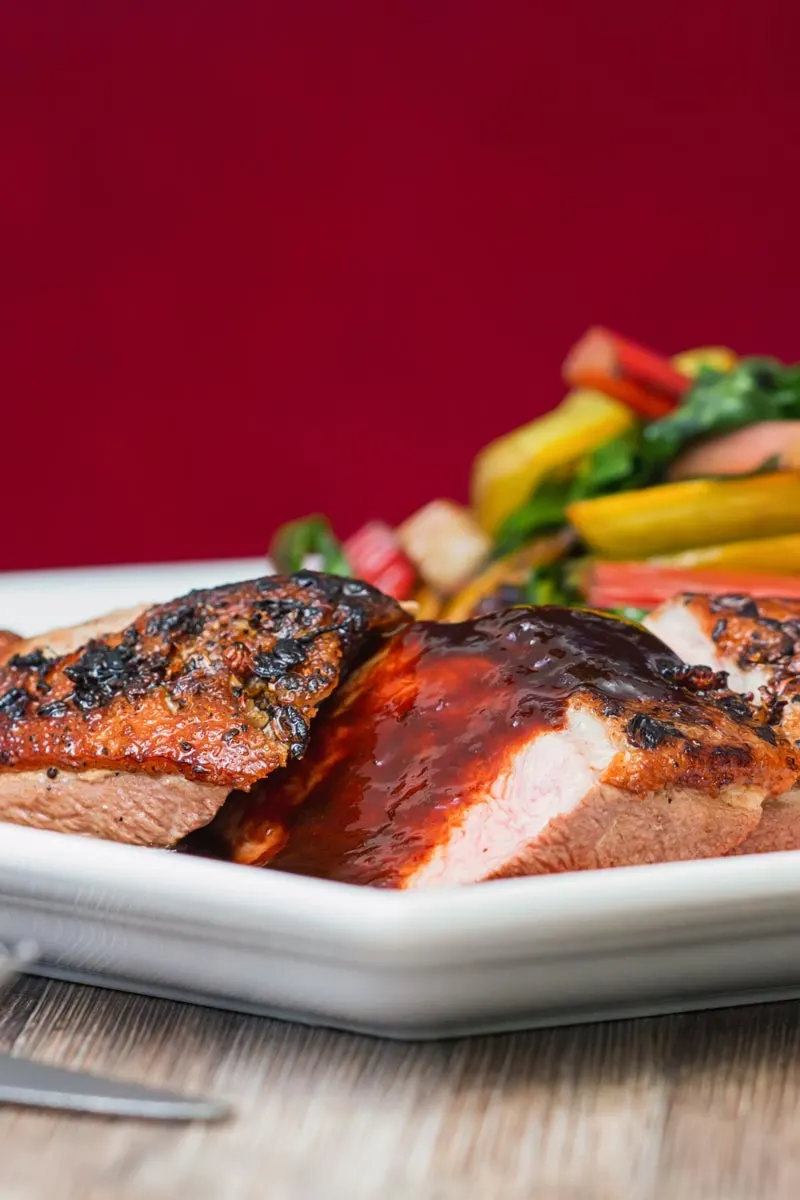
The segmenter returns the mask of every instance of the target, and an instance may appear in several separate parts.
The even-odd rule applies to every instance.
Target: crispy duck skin
[[[800,600],[729,595],[714,596],[687,594],[663,604],[646,619],[647,626],[690,665],[704,664],[727,674],[729,686],[744,694],[752,694],[756,702],[773,709],[775,723],[789,740],[800,746]]]
[[[755,598],[745,595],[705,595],[685,594],[666,602],[649,615],[645,624],[689,664],[709,664],[713,669],[726,672],[730,685],[771,710],[776,726],[789,742],[800,748],[800,601],[795,599]],[[765,800],[761,821],[752,834],[730,853],[737,855],[800,849],[800,781],[781,797]]]
[[[688,663],[701,663],[727,672],[729,685],[737,691],[758,695],[761,689],[778,698],[792,688],[800,675],[800,599],[756,598],[745,595],[709,595],[683,594],[665,603],[650,614],[644,623]]]
[[[207,831],[219,850],[234,860],[353,883],[402,888],[472,883],[491,878],[724,855],[745,839],[759,822],[762,801],[790,787],[800,759],[769,723],[769,714],[730,692],[712,671],[687,669],[660,641],[637,627],[595,613],[543,608],[511,610],[454,625],[421,623],[402,631],[343,685],[319,719],[307,757],[262,783],[250,798],[232,794]]]
[[[172,772],[231,788],[244,788],[306,750],[309,720],[337,684],[344,660],[370,630],[395,628],[405,618],[396,604],[363,584],[306,573],[287,578],[271,577],[194,593],[145,611],[119,632],[106,634],[54,659],[41,650],[11,655],[0,671],[0,762],[7,771],[47,766]]]
[[[393,600],[354,580],[303,572],[290,577],[273,576],[203,591],[138,612],[128,624],[120,613],[76,631],[64,630],[9,646],[0,670],[0,819],[167,845],[212,816],[231,788],[248,789],[258,780],[306,751],[310,720],[372,636],[390,632],[410,619]],[[187,809],[185,819],[159,822],[158,811],[178,802]],[[137,834],[136,813],[143,805],[149,815]],[[116,831],[114,811],[120,804],[127,809]],[[97,635],[75,646],[87,629]],[[197,813],[187,812],[200,797]]]

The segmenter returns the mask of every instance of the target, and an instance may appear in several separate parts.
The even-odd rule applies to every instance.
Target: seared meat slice
[[[394,601],[356,581],[304,572],[288,578],[274,576],[189,594],[178,600],[131,614],[112,614],[105,620],[17,644],[0,670],[0,820],[151,845],[170,845],[212,817],[232,788],[245,789],[305,751],[310,719],[372,636],[391,631],[409,619]]]
[[[758,823],[763,798],[784,792],[798,771],[798,757],[768,725],[765,716],[731,694],[710,671],[690,672],[661,642],[639,627],[591,612],[555,608],[515,609],[456,624],[419,623],[401,632],[341,688],[319,720],[304,761],[274,775],[249,800],[233,794],[208,831],[233,859],[346,882],[401,888],[465,884],[493,878],[723,855],[745,839]]]
[[[694,665],[705,664],[727,673],[730,685],[743,693],[752,693],[756,703],[763,703],[772,709],[773,717],[784,736],[800,747],[800,600],[774,598],[758,599],[740,595],[705,596],[692,594],[680,596],[660,606],[647,619],[645,624],[687,662]],[[753,834],[733,852],[738,854],[800,849],[800,789],[794,789],[779,799],[765,802],[761,821]]]
[[[780,797],[764,801],[761,818],[756,828],[740,845],[729,852],[732,856],[795,850],[800,849],[800,789],[795,788]]]

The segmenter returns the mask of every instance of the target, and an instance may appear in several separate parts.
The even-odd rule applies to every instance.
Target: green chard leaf
[[[645,427],[642,436],[643,455],[656,471],[667,466],[674,458],[691,444],[702,439],[734,432],[756,422],[780,419],[800,419],[800,367],[786,367],[772,359],[752,358],[743,360],[730,372],[723,374],[708,369],[701,372],[679,407],[675,412]]]
[[[641,428],[637,426],[598,447],[583,460],[572,483],[569,498],[570,502],[643,486],[649,482],[650,473],[642,458],[641,443]]]
[[[328,520],[323,515],[316,514],[284,524],[277,532],[271,542],[268,554],[279,573],[290,574],[300,570],[306,557],[310,555],[321,555],[323,562],[323,570],[328,573],[350,577],[352,572],[341,545],[335,536]]]
[[[634,429],[603,444],[579,463],[572,478],[562,473],[545,477],[528,500],[505,519],[496,533],[495,547],[498,557],[509,553],[530,541],[537,535],[559,528],[566,523],[565,510],[571,502],[645,484],[636,482],[643,475],[639,451],[639,430]]]
[[[722,373],[706,368],[701,370],[678,408],[663,418],[635,427],[596,448],[581,461],[570,480],[561,475],[544,480],[525,503],[507,517],[497,534],[497,553],[507,553],[530,541],[535,535],[565,524],[565,510],[572,501],[657,485],[664,481],[668,467],[690,444],[729,433],[763,420],[800,420],[800,365],[786,366],[771,358],[745,358],[730,372]],[[777,468],[777,460],[769,459],[758,468],[756,475]]]
[[[563,560],[531,568],[524,592],[525,602],[532,605],[561,605],[571,607],[580,607],[584,602],[583,596],[573,575],[574,565],[567,561]]]
[[[495,553],[499,557],[509,553],[530,541],[537,535],[563,526],[565,522],[565,509],[570,499],[570,481],[565,478],[552,476],[545,478],[529,499],[505,518],[495,535]]]

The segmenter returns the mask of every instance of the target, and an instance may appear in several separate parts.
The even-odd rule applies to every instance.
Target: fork
[[[197,1120],[215,1121],[230,1115],[229,1106],[222,1102],[180,1095],[168,1091],[110,1079],[18,1057],[8,1053],[0,1053],[0,1103],[8,1102],[43,1108],[54,1108],[64,1111],[178,1121]],[[37,948],[33,942],[20,942],[11,952],[0,944],[0,998],[22,971],[37,958]]]

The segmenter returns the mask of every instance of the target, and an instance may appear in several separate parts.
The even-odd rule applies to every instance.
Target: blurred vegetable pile
[[[512,604],[562,603],[607,609],[634,621],[677,591],[717,591],[800,597],[800,369],[768,358],[739,358],[726,348],[695,350],[667,359],[603,329],[593,328],[572,349],[562,368],[568,394],[552,412],[492,442],[479,453],[472,469],[470,508],[442,499],[432,501],[397,529],[372,521],[341,545],[325,517],[316,515],[285,525],[273,539],[269,554],[278,570],[294,571],[311,556],[321,569],[362,578],[401,600],[416,599],[418,617],[457,620]]]

